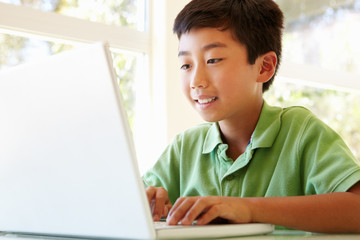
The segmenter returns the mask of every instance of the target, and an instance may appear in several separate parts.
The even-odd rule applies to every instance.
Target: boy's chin
[[[220,121],[216,118],[206,117],[204,117],[200,115],[202,119],[206,122],[212,123]]]

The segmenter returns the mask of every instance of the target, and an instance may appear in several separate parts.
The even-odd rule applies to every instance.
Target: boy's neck
[[[235,161],[241,154],[245,152],[247,146],[250,140],[259,118],[263,104],[263,100],[255,105],[250,111],[246,113],[238,119],[224,120],[219,122],[219,125],[222,137],[223,142],[228,144],[227,156]]]

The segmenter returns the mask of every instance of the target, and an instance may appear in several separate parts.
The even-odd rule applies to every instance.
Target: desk
[[[285,231],[279,230],[267,235],[262,235],[239,237],[232,238],[228,238],[216,239],[219,240],[300,240],[304,239],[309,240],[360,240],[360,234],[318,234],[299,231]],[[28,235],[5,235],[0,233],[0,240],[85,240],[85,239],[54,237],[47,237],[43,236],[39,237]]]
[[[244,237],[232,238],[225,238],[222,240],[300,240],[304,239],[309,240],[360,240],[360,234],[320,234],[298,231],[287,231],[277,230],[272,233],[267,235],[253,236]]]

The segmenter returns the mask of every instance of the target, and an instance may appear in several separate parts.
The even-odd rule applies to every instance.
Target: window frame
[[[283,59],[278,72],[276,81],[283,81],[289,80],[294,83],[304,84],[310,86],[328,89],[332,89],[338,91],[344,91],[349,92],[355,91],[360,92],[360,75],[343,71],[343,72],[324,69],[323,68],[305,64],[294,63],[285,59]],[[346,81],[343,80],[346,79]]]
[[[150,31],[140,31],[125,27],[109,25],[101,23],[93,22],[59,14],[52,12],[46,12],[28,7],[19,5],[13,5],[4,3],[0,3],[0,31],[6,33],[12,33],[16,32],[17,35],[21,35],[35,37],[45,40],[49,39],[52,41],[59,39],[72,42],[73,44],[80,43],[91,43],[101,41],[107,42],[111,48],[140,52],[146,54],[150,54]]]

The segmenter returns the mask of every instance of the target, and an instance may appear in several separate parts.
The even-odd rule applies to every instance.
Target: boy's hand
[[[155,221],[160,221],[161,217],[166,217],[168,214],[172,206],[168,196],[168,193],[164,188],[160,187],[151,187],[151,186],[146,188],[147,198],[148,198],[152,213],[153,219]]]
[[[227,220],[232,223],[246,223],[251,222],[252,219],[250,206],[249,202],[242,198],[210,196],[204,197],[188,197],[180,198],[176,201],[169,214],[166,222],[170,225],[174,225],[180,222],[184,225],[188,225],[192,224],[195,219],[198,225],[203,225],[209,223],[217,218],[222,218]]]

